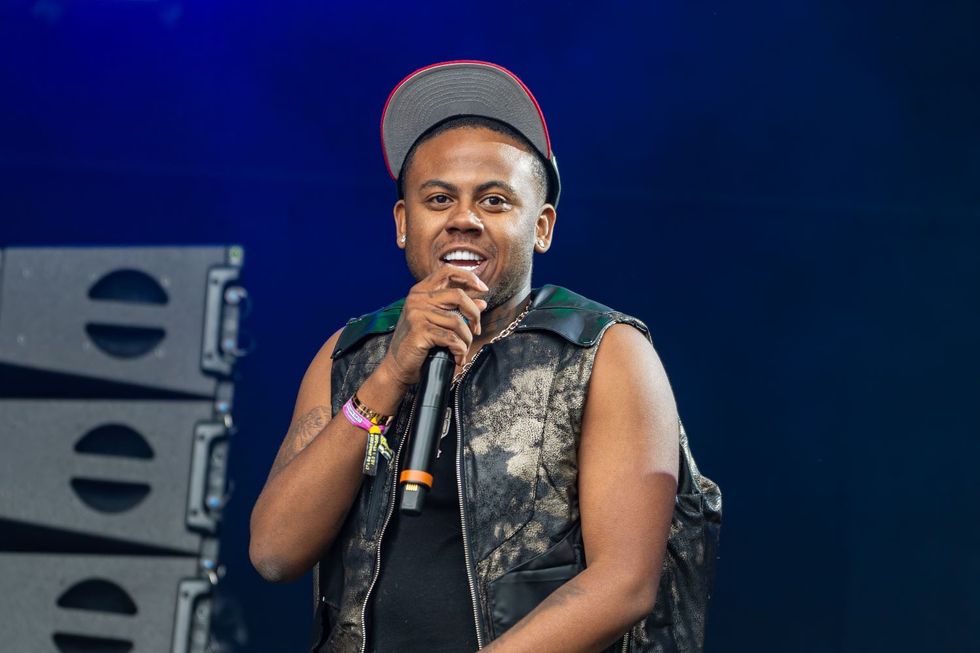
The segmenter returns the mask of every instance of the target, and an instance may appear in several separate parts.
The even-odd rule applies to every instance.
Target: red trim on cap
[[[544,132],[546,148],[545,158],[550,160],[552,155],[551,150],[550,137],[546,121],[540,105],[531,91],[518,76],[509,70],[497,64],[480,60],[461,59],[435,63],[420,68],[403,78],[392,90],[386,100],[381,117],[380,132],[384,161],[389,174],[393,180],[397,180],[397,176],[393,171],[387,155],[387,150],[384,144],[384,120],[391,101],[394,95],[405,82],[417,75],[433,68],[456,64],[477,64],[489,66],[503,72],[513,78],[523,89],[531,100],[539,115]]]

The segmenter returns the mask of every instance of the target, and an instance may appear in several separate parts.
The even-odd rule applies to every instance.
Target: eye
[[[451,203],[452,198],[445,194],[441,193],[429,197],[426,201],[427,204],[438,206],[445,206]]]
[[[508,210],[511,205],[506,199],[498,195],[491,195],[482,199],[481,203],[493,210],[501,211],[502,210]]]

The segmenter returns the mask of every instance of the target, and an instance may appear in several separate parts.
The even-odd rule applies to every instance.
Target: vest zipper
[[[629,641],[631,632],[627,631],[623,638],[621,653],[628,653]]]
[[[457,382],[454,396],[457,430],[457,485],[460,508],[462,534],[467,577],[473,609],[474,622],[479,650],[483,648],[483,639],[479,621],[479,613],[474,580],[471,568],[471,560],[462,486],[462,430],[459,418],[459,382]],[[367,634],[366,629],[366,613],[371,594],[380,574],[382,540],[393,513],[397,497],[398,467],[403,446],[410,432],[418,399],[417,395],[413,400],[406,427],[396,453],[392,470],[392,496],[387,514],[381,528],[378,538],[375,569],[362,606],[361,616],[362,636],[361,653],[366,653]],[[472,363],[481,354],[485,345],[473,356]]]
[[[375,569],[362,606],[361,615],[362,636],[361,653],[365,653],[367,640],[366,623],[366,613],[371,594],[380,575],[381,557],[381,549],[383,536],[393,514],[397,497],[398,475],[398,467],[403,446],[408,437],[416,408],[418,395],[413,400],[406,427],[402,434],[394,459],[392,469],[392,492],[387,513],[378,536]]]
[[[480,626],[479,610],[472,569],[469,541],[465,511],[465,505],[462,481],[462,431],[460,413],[460,404],[459,395],[462,377],[454,390],[454,405],[456,414],[457,436],[457,484],[460,512],[466,572],[471,598],[478,649],[482,649],[484,644]],[[482,346],[472,360],[474,361],[482,350]]]

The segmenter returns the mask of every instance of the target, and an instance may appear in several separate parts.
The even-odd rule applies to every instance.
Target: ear
[[[550,248],[553,236],[557,216],[555,207],[550,204],[545,204],[541,209],[535,225],[535,241],[534,250],[539,253],[544,253]]]
[[[404,200],[398,200],[393,207],[393,213],[396,229],[396,244],[401,249],[405,249],[406,244],[402,238],[407,236],[406,213]]]

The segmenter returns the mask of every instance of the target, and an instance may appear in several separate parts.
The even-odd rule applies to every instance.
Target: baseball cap
[[[527,138],[548,165],[549,189],[547,201],[556,206],[560,192],[560,178],[543,112],[530,90],[515,74],[497,64],[475,60],[455,60],[430,65],[419,69],[404,78],[391,92],[383,110],[381,122],[381,137],[386,166],[391,177],[397,181],[406,157],[417,139],[428,130],[443,121],[456,116],[473,115],[494,119],[506,124]]]

